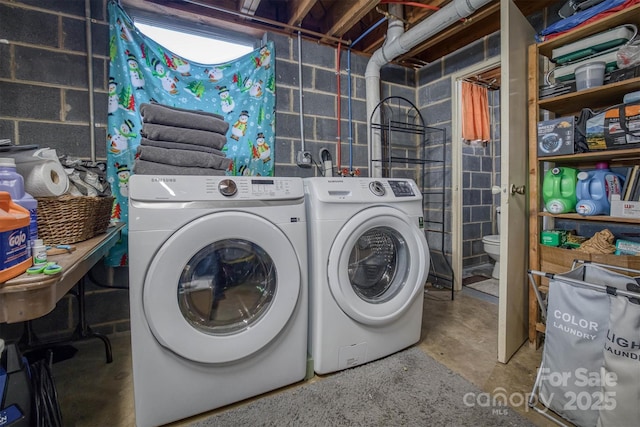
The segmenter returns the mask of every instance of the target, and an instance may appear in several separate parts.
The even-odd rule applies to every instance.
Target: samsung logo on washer
[[[171,178],[155,177],[156,178],[151,178],[151,182],[176,182],[176,180],[175,178]]]

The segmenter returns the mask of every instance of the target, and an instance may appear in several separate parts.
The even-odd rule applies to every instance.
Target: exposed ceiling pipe
[[[409,30],[398,35],[398,25],[402,26],[402,22],[397,19],[390,19],[387,39],[381,48],[374,52],[367,65],[365,73],[366,89],[367,126],[370,131],[368,145],[369,175],[373,177],[382,177],[382,162],[378,162],[374,165],[372,159],[382,159],[381,146],[381,136],[379,131],[375,132],[371,130],[371,122],[379,122],[379,118],[371,117],[380,101],[380,68],[406,52],[459,20],[468,16],[492,0],[455,0]],[[397,12],[392,12],[392,6],[402,7],[399,5],[389,4],[391,14],[398,16]]]
[[[395,41],[404,33],[403,12],[403,6],[399,4],[389,4],[389,20],[386,39],[383,48],[388,45]]]
[[[371,123],[380,123],[380,110],[376,108],[380,100],[380,70],[383,65],[394,59],[384,60],[384,48],[395,41],[404,33],[403,12],[403,6],[398,4],[389,4],[388,9],[388,15],[389,19],[386,39],[382,47],[376,51],[368,62],[365,74],[366,84],[366,94],[367,128],[370,131],[368,145],[369,176],[374,177],[382,177],[382,162],[376,162],[375,169],[372,160],[374,155],[377,160],[382,160],[381,149],[381,128],[372,129]],[[378,141],[375,146],[371,142]],[[372,151],[376,146],[377,152]],[[373,88],[374,84],[376,88],[374,92]]]
[[[353,41],[348,50],[347,56],[348,86],[347,84],[348,92],[348,126],[349,156],[349,169],[347,170],[347,174],[354,172],[353,167],[353,130],[352,107],[352,77],[351,56],[352,48],[365,37],[376,28],[387,20],[388,16],[385,16],[368,29],[361,35]]]
[[[281,22],[256,16],[252,14],[249,14],[212,5],[213,4],[199,2],[194,0],[182,0],[182,2],[191,4],[223,13],[245,18],[249,21],[264,24],[271,27],[269,29],[273,30],[273,28],[279,28],[312,36],[319,39],[331,41],[337,43],[349,44],[349,42],[340,38],[329,36],[329,35],[305,29],[300,26],[289,25]]]

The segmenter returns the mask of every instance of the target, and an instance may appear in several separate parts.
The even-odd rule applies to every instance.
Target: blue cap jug
[[[586,171],[581,171],[577,176],[578,180],[576,188],[576,194],[578,201],[576,205],[576,210],[579,214],[587,216],[596,215],[609,215],[610,209],[610,199],[612,194],[620,194],[625,178],[621,175],[610,170],[607,163],[601,162],[596,165],[596,170]]]

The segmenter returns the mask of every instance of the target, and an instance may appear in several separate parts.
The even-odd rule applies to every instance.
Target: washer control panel
[[[304,198],[304,192],[302,178],[290,177],[271,177],[267,178],[238,176],[229,177],[193,176],[165,176],[141,175],[135,174],[130,179],[130,199],[142,201],[204,201],[227,200],[275,200]]]
[[[265,199],[280,198],[284,196],[290,196],[295,187],[290,179],[260,178],[256,178],[244,177],[244,179],[237,179],[240,177],[231,177],[220,180],[217,187],[218,193],[227,198],[249,199]]]

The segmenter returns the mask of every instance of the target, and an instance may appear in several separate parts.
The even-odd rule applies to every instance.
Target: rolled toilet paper
[[[60,163],[52,160],[53,161],[43,161],[31,164],[28,170],[22,171],[18,171],[23,175],[25,188],[25,191],[34,197],[48,197],[59,196],[63,194],[68,190],[69,184],[68,177]]]

